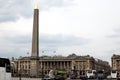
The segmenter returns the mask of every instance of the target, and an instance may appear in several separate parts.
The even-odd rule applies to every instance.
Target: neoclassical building
[[[67,71],[68,73],[72,73],[70,72],[74,71],[79,74],[86,74],[86,71],[89,70],[93,69],[98,70],[108,70],[110,67],[108,62],[100,60],[101,59],[95,59],[95,58],[88,55],[84,56],[81,56],[73,54],[70,55],[65,57],[66,56],[43,56],[39,57],[39,11],[38,4],[36,4],[34,8],[33,26],[32,41],[32,45],[31,56],[29,57],[20,57],[18,60],[14,61],[13,59],[13,65],[12,63],[13,69],[12,67],[13,73],[14,71],[17,75],[21,74],[23,76],[33,76],[38,77],[43,74],[48,74],[49,70],[52,69],[63,69]]]
[[[120,77],[120,55],[113,54],[112,58],[111,56],[112,69],[113,70],[117,70],[117,71]]]
[[[48,74],[51,69],[63,69],[67,71],[69,73],[71,73],[73,70],[77,72],[78,74],[79,75],[86,74],[86,71],[89,70],[93,69],[96,70],[110,70],[110,66],[108,62],[100,60],[101,59],[97,59],[88,55],[84,56],[79,56],[75,54],[71,54],[71,55],[66,56],[68,57],[60,56],[43,56],[39,57],[39,76],[43,74]],[[31,58],[29,57],[21,57],[17,60],[19,61],[14,63],[18,63],[16,64],[17,70],[17,74],[22,74],[24,76],[30,76],[31,60]],[[33,63],[32,65],[34,65]]]

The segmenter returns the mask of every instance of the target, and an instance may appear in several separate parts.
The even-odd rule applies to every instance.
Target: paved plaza
[[[43,80],[40,78],[21,78],[21,80]],[[11,80],[20,80],[20,78],[11,78]]]
[[[40,78],[21,78],[21,80],[43,80]],[[20,78],[13,78],[10,80],[20,80]],[[82,80],[80,79],[66,79],[69,80]],[[96,79],[87,79],[90,80],[98,80]],[[110,79],[111,80],[117,80],[115,79]],[[104,79],[104,80],[108,80],[108,79]]]

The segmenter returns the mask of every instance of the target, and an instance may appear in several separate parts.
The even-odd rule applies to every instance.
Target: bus
[[[87,73],[87,78],[91,78],[95,79],[96,77],[96,70],[88,70]]]
[[[107,76],[105,71],[103,70],[98,70],[97,72],[97,76],[99,80],[102,80],[106,78]]]
[[[10,80],[11,78],[11,69],[10,60],[6,58],[0,58],[0,80]]]
[[[116,70],[112,70],[111,73],[111,78],[117,78],[117,71]]]

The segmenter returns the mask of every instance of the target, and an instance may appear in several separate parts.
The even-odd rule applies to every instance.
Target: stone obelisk
[[[39,13],[38,4],[35,4],[34,10],[34,14],[33,27],[32,41],[32,47],[31,60],[30,74],[30,76],[35,77],[39,77],[39,73],[38,75],[39,71],[38,67],[39,65]]]

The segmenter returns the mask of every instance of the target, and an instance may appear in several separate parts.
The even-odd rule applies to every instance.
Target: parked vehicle
[[[108,75],[107,78],[107,80],[111,80],[111,75]]]
[[[54,79],[55,80],[65,80],[64,76],[60,75],[56,75]]]
[[[11,78],[11,71],[10,60],[6,58],[0,58],[0,74],[1,72],[0,76],[0,80],[10,80]]]
[[[117,71],[116,70],[112,70],[111,73],[111,78],[112,78],[116,79],[117,77]]]
[[[102,80],[106,78],[108,76],[106,75],[104,70],[100,70],[98,71],[97,72],[97,78]]]
[[[96,77],[96,70],[88,70],[87,73],[87,78],[95,79]]]
[[[48,76],[50,75],[45,75],[43,79],[44,80],[50,80],[52,79]]]
[[[80,75],[76,78],[78,79],[87,80],[87,76],[85,75]]]
[[[120,77],[117,77],[117,80],[120,80]]]

